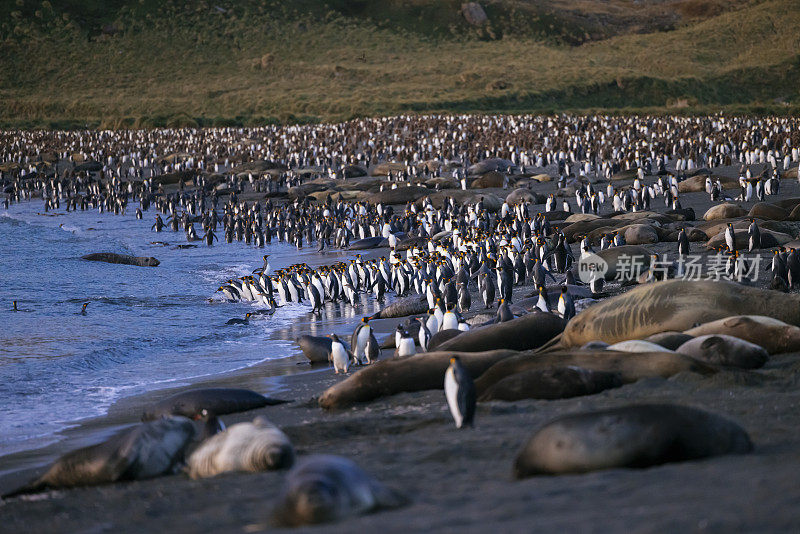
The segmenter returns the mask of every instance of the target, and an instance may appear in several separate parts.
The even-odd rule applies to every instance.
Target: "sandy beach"
[[[263,415],[286,432],[300,455],[315,453],[339,454],[353,459],[381,481],[405,493],[413,503],[405,508],[356,518],[310,530],[327,532],[382,531],[486,532],[491,529],[513,532],[580,530],[590,532],[668,532],[793,531],[800,527],[800,490],[796,483],[800,470],[800,412],[800,354],[776,355],[758,371],[722,370],[709,378],[686,371],[669,379],[652,378],[590,396],[557,401],[479,402],[474,429],[455,430],[441,390],[402,394],[330,413],[320,409],[316,400],[325,389],[341,380],[328,366],[311,368],[299,354],[179,388],[206,386],[244,387],[293,402],[223,417],[227,425]],[[204,480],[191,480],[180,474],[151,480],[43,493],[0,503],[3,532],[88,532],[195,531],[256,532],[272,530],[268,519],[286,472],[227,474]],[[755,445],[754,453],[638,469],[615,469],[582,475],[512,479],[512,465],[516,454],[533,431],[551,419],[566,414],[633,403],[667,402],[702,408],[737,421],[749,433]],[[86,421],[65,433],[63,440],[47,448],[4,457],[4,466],[15,465],[0,481],[0,490],[7,491],[32,477],[47,462],[63,452],[98,441],[124,425],[137,421],[144,405],[178,391],[174,388],[126,398],[112,406],[107,416]],[[303,321],[274,335],[289,338],[312,331],[320,336],[331,330],[348,334],[356,319],[332,312],[322,323]],[[699,218],[710,205],[706,193],[686,193],[681,198],[684,208],[693,207]],[[399,320],[380,320],[374,325],[378,334],[390,334]],[[796,180],[783,180],[782,198],[800,194]],[[649,245],[655,252],[674,254],[675,243]],[[556,189],[553,183],[535,186],[537,192],[548,193]],[[758,286],[767,286],[766,260]],[[692,251],[702,253],[705,243],[692,243]]]
[[[800,354],[776,356],[760,371],[724,371],[709,379],[688,372],[669,379],[650,379],[592,396],[556,401],[491,402],[478,404],[475,429],[456,431],[446,410],[442,391],[411,392],[334,413],[321,412],[313,398],[338,379],[327,368],[281,378],[280,395],[294,399],[293,403],[225,417],[227,423],[249,420],[261,413],[288,433],[299,454],[330,453],[351,457],[380,480],[406,493],[414,501],[410,507],[356,518],[307,530],[331,532],[376,531],[482,532],[499,528],[506,532],[582,530],[593,532],[789,532],[800,526],[800,490],[795,482],[800,474],[798,449]],[[747,429],[756,445],[754,453],[640,469],[617,469],[582,475],[513,480],[510,467],[518,450],[535,428],[559,415],[632,403],[670,402],[704,408],[733,419]],[[285,471],[254,474],[228,474],[205,480],[191,480],[183,476],[47,493],[3,503],[3,531],[139,532],[148,530],[250,532],[271,531],[268,515],[280,489]]]

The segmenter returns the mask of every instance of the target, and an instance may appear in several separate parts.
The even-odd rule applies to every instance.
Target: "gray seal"
[[[288,474],[283,491],[271,517],[275,525],[289,527],[337,521],[349,516],[361,515],[383,509],[399,508],[410,501],[399,492],[386,486],[369,475],[352,461],[344,457],[329,455],[313,455],[302,459]]]
[[[159,260],[153,257],[136,257],[127,255],[112,253],[94,253],[82,256],[82,259],[90,261],[96,261],[117,264],[121,264],[137,266],[147,266],[154,267],[160,264]]]
[[[752,451],[752,443],[746,431],[737,424],[720,416],[694,408],[675,405],[650,404],[629,406],[599,411],[563,416],[545,425],[533,434],[517,456],[514,467],[516,477],[521,478],[533,475],[580,473],[604,469],[627,467],[646,467],[666,463],[698,459],[717,455],[746,453]]]
[[[193,419],[199,418],[205,409],[209,414],[220,415],[245,411],[270,405],[282,404],[289,401],[270,398],[247,389],[227,388],[203,388],[182,392],[167,398],[146,409],[143,414],[142,419],[146,421],[160,418],[169,415],[180,415]]]
[[[597,371],[572,366],[543,369],[533,369],[514,374],[500,380],[487,389],[478,400],[482,402],[491,400],[512,401],[527,399],[558,399],[595,394],[607,389],[619,387],[623,384],[621,374],[613,372]]]
[[[42,490],[104,484],[124,480],[135,480],[151,478],[176,472],[182,463],[186,449],[196,436],[196,425],[188,418],[177,416],[139,424],[123,431],[104,442],[70,452],[62,456],[38,479],[4,497],[37,492]]]

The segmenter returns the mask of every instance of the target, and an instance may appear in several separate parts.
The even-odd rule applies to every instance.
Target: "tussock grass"
[[[576,20],[563,20],[548,33],[534,27],[508,27],[505,34],[490,36],[485,29],[469,29],[459,22],[458,2],[386,1],[382,12],[375,2],[263,1],[192,3],[190,8],[159,2],[90,1],[49,7],[26,0],[18,0],[0,27],[0,125],[124,127],[261,124],[273,122],[301,122],[414,112],[534,112],[590,110],[696,112],[707,111],[795,113],[800,103],[800,4],[794,0],[773,0],[728,4],[727,11],[716,2],[679,4],[701,19],[684,20],[675,30],[624,34],[575,46],[559,32]],[[488,15],[506,9],[494,19],[513,22],[520,12],[531,14],[536,2],[486,2]],[[418,10],[400,10],[407,3]],[[39,16],[28,13],[37,4]],[[416,19],[423,30],[413,29]],[[561,0],[555,4],[579,4]]]

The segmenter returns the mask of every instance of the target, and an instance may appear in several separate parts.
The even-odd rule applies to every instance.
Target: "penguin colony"
[[[630,381],[629,370],[583,368],[567,364],[506,374],[491,366],[478,372],[470,355],[441,354],[430,348],[440,333],[456,337],[477,327],[490,329],[529,314],[556,314],[568,329],[584,308],[603,297],[607,280],[601,275],[584,284],[576,279],[575,263],[590,254],[663,241],[675,242],[674,257],[688,257],[692,241],[707,241],[707,248],[725,258],[725,273],[738,279],[749,266],[740,253],[771,249],[771,288],[787,291],[800,285],[800,260],[782,222],[800,220],[800,198],[766,202],[781,193],[781,179],[797,178],[800,121],[782,118],[542,116],[438,116],[399,117],[310,126],[111,132],[0,132],[0,173],[5,205],[41,197],[44,213],[65,208],[125,214],[132,210],[156,232],[182,232],[190,246],[241,243],[264,249],[274,240],[320,251],[389,249],[379,253],[357,252],[349,259],[312,269],[304,262],[272,271],[268,254],[250,275],[223,281],[216,292],[223,301],[250,301],[261,307],[226,324],[246,326],[284,306],[306,304],[320,318],[329,302],[360,307],[360,294],[416,299],[426,311],[410,312],[391,338],[395,357],[381,362],[381,347],[369,317],[363,317],[347,341],[331,333],[329,359],[336,374],[348,375],[342,385],[391,360],[421,366],[436,361],[436,380],[457,429],[474,426],[478,397],[489,392],[497,398],[557,398],[594,393]],[[146,478],[184,470],[194,478],[230,471],[255,471],[292,466],[296,459],[289,438],[263,418],[225,428],[218,420],[219,391],[206,408],[144,423],[102,444],[71,453],[23,491]],[[633,467],[751,450],[749,436],[736,424],[706,412],[657,405],[586,414],[552,422],[533,435],[517,457],[513,471],[519,476],[581,472],[612,467]],[[595,339],[562,361],[583,361],[579,353],[654,354],[711,372],[716,364],[750,369],[764,364],[772,353],[800,348],[800,328],[761,314],[731,311],[730,316],[675,333],[672,338],[630,339],[614,344]],[[291,473],[274,517],[283,526],[319,522],[404,504],[408,501],[342,457],[311,457]],[[650,457],[651,443],[630,443],[630,450],[597,452],[590,463],[584,460],[586,443],[597,444],[596,426],[611,417],[628,432],[651,423],[695,455]],[[646,269],[631,284],[652,284],[683,276],[680,263],[656,270],[659,255],[651,254]],[[703,191],[715,205],[697,223],[693,209],[681,206],[682,194]],[[122,472],[90,472],[124,447],[130,453]],[[341,486],[338,504],[313,501],[333,480]],[[768,350],[770,334],[778,331],[789,346]],[[555,180],[555,192],[546,196],[535,192],[536,184]],[[719,167],[738,167],[737,179],[714,173]],[[759,202],[748,212],[735,203]],[[568,451],[555,450],[553,443],[569,443]],[[706,450],[694,442],[717,443]],[[354,374],[352,366],[369,366]]]

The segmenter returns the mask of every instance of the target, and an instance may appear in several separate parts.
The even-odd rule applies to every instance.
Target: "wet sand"
[[[708,378],[688,373],[665,379],[649,379],[591,396],[555,401],[490,402],[478,404],[475,429],[455,430],[441,390],[398,395],[337,412],[322,412],[315,399],[329,386],[341,380],[327,367],[310,370],[301,356],[272,361],[194,385],[248,387],[271,396],[292,399],[292,403],[224,417],[227,425],[263,414],[289,434],[299,454],[330,453],[350,457],[382,481],[406,493],[414,503],[406,508],[353,519],[323,527],[326,532],[401,532],[425,530],[469,532],[504,531],[670,532],[795,531],[800,527],[800,431],[800,354],[774,355],[763,369],[755,371],[729,370]],[[583,475],[512,480],[511,469],[516,452],[535,429],[554,417],[579,411],[634,403],[670,402],[703,408],[735,420],[748,431],[755,445],[753,454],[666,465],[648,469],[617,469]],[[285,472],[254,474],[230,474],[195,482],[182,475],[137,482],[53,492],[0,503],[4,520],[0,531],[140,532],[144,530],[254,532],[268,530],[268,513],[276,500]],[[44,462],[58,454],[97,441],[122,425],[138,420],[142,405],[175,391],[161,391],[122,400],[103,418],[93,419],[66,433],[67,439],[47,449],[3,458],[3,470],[9,461],[26,468],[0,478],[0,490],[5,491],[32,475]],[[289,335],[340,333],[349,335],[359,316],[373,313],[365,308],[356,312],[326,317],[323,322],[299,323]],[[681,194],[682,206],[695,208],[698,220],[711,204],[706,193]],[[800,187],[795,180],[783,180],[780,198],[800,196]],[[657,252],[676,253],[675,242],[647,246]],[[766,286],[768,262],[762,262],[759,286]],[[396,323],[388,320],[378,326],[380,332],[392,332]],[[550,193],[556,186],[551,182],[533,190]],[[652,211],[664,212],[662,199],[655,200]],[[704,243],[692,243],[692,252],[705,251]]]

